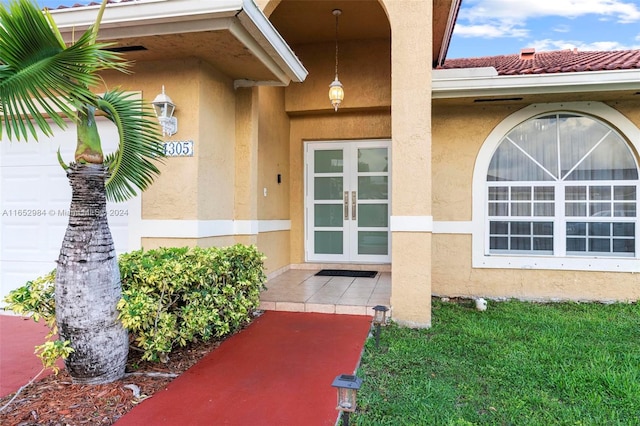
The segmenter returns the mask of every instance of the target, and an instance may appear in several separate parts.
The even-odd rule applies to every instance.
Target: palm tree
[[[69,222],[59,256],[56,277],[55,294],[57,326],[61,339],[70,341],[74,351],[66,361],[66,367],[75,382],[93,384],[110,382],[123,376],[128,352],[128,334],[119,322],[116,305],[121,296],[121,285],[117,259],[106,215],[106,200],[124,201],[149,186],[159,171],[154,162],[163,156],[158,129],[152,110],[136,97],[117,89],[109,89],[99,96],[92,91],[100,81],[99,72],[108,69],[126,72],[130,64],[118,54],[107,49],[110,45],[97,42],[98,28],[108,0],[103,0],[95,23],[73,43],[67,46],[51,15],[46,11],[42,12],[32,0],[12,0],[8,5],[0,5],[0,139],[3,131],[9,139],[25,140],[38,137],[38,130],[46,136],[52,136],[52,125],[65,129],[69,120],[77,125],[77,144],[74,161],[66,166],[58,151],[58,159],[68,175],[72,190]],[[118,128],[119,142],[117,152],[104,156],[95,118],[97,113],[103,114]]]

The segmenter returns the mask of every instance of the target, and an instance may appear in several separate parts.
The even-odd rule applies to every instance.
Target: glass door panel
[[[389,242],[389,159],[389,145],[384,146],[356,146],[358,165],[355,175],[357,182],[357,219],[353,236],[353,245],[356,251],[355,256],[364,260],[381,261],[385,256],[388,260],[390,247]]]
[[[307,239],[306,248],[308,261],[361,262],[390,262],[389,216],[390,212],[389,201],[390,182],[389,165],[390,141],[354,141],[352,142],[320,142],[308,143],[306,147],[306,230]]]
[[[314,180],[314,198],[317,200],[340,200],[342,197],[342,190],[344,185],[342,177],[316,177]]]
[[[325,257],[332,260],[341,259],[345,253],[345,235],[343,209],[343,192],[345,185],[344,162],[344,150],[338,147],[340,149],[328,149],[326,146],[313,150],[313,174],[312,180],[313,194],[313,214],[312,218],[313,228],[313,253],[318,256]]]
[[[343,242],[343,231],[315,231],[314,240],[314,251],[316,254],[335,255],[341,255],[344,253]]]

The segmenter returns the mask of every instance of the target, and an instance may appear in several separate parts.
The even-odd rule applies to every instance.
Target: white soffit
[[[236,86],[244,86],[261,84],[278,85],[286,85],[292,82],[303,82],[308,72],[287,44],[262,12],[252,0],[138,0],[107,5],[100,27],[100,39],[118,39],[165,34],[190,33],[204,31],[227,30],[278,77],[279,82],[249,82],[242,80],[236,81]],[[51,14],[54,18],[66,41],[70,41],[94,23],[100,6],[93,5],[51,10]]]
[[[462,98],[466,97],[555,93],[636,90],[640,88],[640,69],[580,72],[556,73],[528,75],[515,75],[499,76],[494,68],[471,68],[469,69],[447,69],[433,70],[432,79],[432,99]]]

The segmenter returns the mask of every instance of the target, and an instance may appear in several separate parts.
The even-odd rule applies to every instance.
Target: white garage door
[[[66,131],[56,130],[56,135],[50,138],[42,137],[38,141],[20,142],[4,140],[0,142],[0,301],[12,290],[37,277],[54,269],[68,221],[68,215],[71,197],[71,189],[65,173],[57,161],[56,152],[60,146],[62,155],[67,163],[72,160],[76,144],[76,131],[74,125],[70,125]],[[137,248],[138,243],[129,241],[129,222],[136,220],[131,213],[139,210],[134,206],[141,201],[137,199],[121,204],[109,203],[107,207],[108,220],[118,254]],[[104,118],[98,124],[105,152],[111,152],[117,144],[118,135],[114,126]]]

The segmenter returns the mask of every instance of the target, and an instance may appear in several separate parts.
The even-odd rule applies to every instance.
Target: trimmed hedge
[[[122,254],[119,259],[123,295],[118,305],[120,319],[129,332],[134,344],[144,351],[143,359],[153,361],[164,360],[176,345],[184,346],[190,342],[220,338],[232,333],[251,321],[252,313],[258,308],[260,291],[265,288],[264,257],[255,246],[238,245],[224,248],[163,248],[145,251],[140,250]],[[42,277],[38,278],[11,292],[5,299],[8,308],[17,313],[30,314],[36,321],[42,318],[54,331],[55,323],[54,288],[55,270]]]
[[[177,345],[183,346],[190,342],[222,337],[235,331],[251,320],[251,314],[259,306],[259,296],[266,280],[263,265],[263,255],[253,246],[236,245],[225,248],[167,248],[145,251],[136,251],[120,255],[120,265],[123,289],[123,296],[118,306],[122,323],[133,335],[136,343],[144,352],[143,359],[155,361],[161,359]]]

